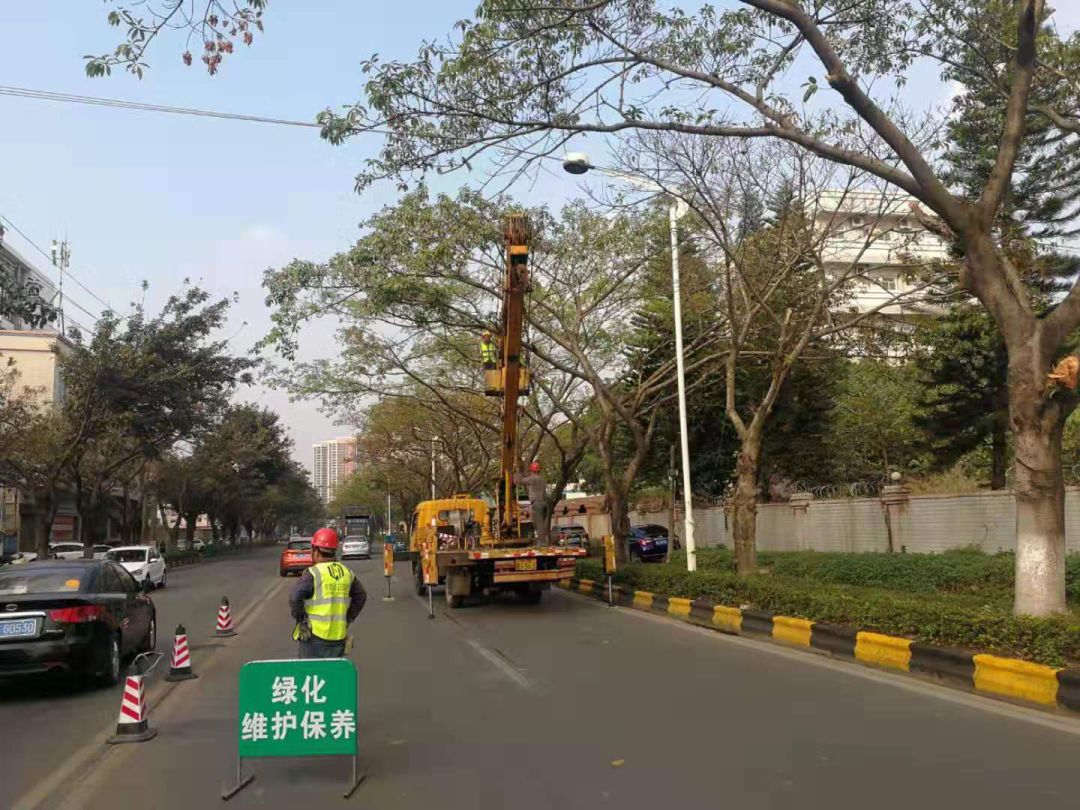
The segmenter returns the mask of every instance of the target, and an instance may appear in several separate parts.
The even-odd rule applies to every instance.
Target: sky
[[[141,296],[140,283],[149,282],[148,305],[155,307],[187,278],[219,295],[239,294],[226,334],[238,350],[246,350],[268,331],[269,319],[260,285],[263,271],[297,258],[320,260],[348,247],[359,236],[358,223],[398,196],[391,183],[355,194],[353,180],[362,161],[376,152],[378,142],[354,140],[336,148],[319,139],[317,130],[53,103],[0,96],[0,212],[45,250],[52,239],[68,239],[72,250],[71,274],[119,311]],[[150,55],[150,69],[141,81],[121,71],[106,79],[86,79],[82,55],[109,51],[118,43],[118,31],[105,25],[106,5],[88,0],[38,0],[4,4],[0,16],[0,85],[311,121],[318,111],[359,99],[362,61],[375,52],[388,59],[412,57],[422,40],[446,36],[457,19],[472,15],[476,0],[399,0],[395,2],[270,3],[264,36],[226,60],[217,77],[210,77],[197,61],[190,69],[180,62],[181,42],[167,39]],[[309,402],[289,403],[286,393],[257,387],[242,391],[239,397],[279,411],[295,440],[295,458],[308,465],[312,443],[346,433]],[[552,202],[576,193],[571,178],[551,173],[523,192]],[[302,357],[312,359],[331,349],[332,325],[319,325],[302,342]],[[1080,10],[1063,2],[1058,24],[1066,31],[1080,26]],[[67,292],[92,313],[102,309],[92,297],[68,283]],[[33,256],[33,249],[11,232],[7,238],[23,255]],[[448,189],[469,178],[458,176],[439,184]],[[916,84],[907,87],[915,98],[923,90]]]

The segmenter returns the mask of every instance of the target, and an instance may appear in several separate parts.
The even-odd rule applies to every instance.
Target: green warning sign
[[[240,758],[282,756],[355,755],[357,748],[357,672],[349,659],[257,660],[245,664],[239,674],[239,754]]]

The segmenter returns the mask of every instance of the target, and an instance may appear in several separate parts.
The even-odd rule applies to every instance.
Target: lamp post
[[[688,211],[686,200],[672,195],[656,183],[642,178],[592,165],[585,153],[566,153],[563,162],[564,170],[573,175],[581,175],[592,170],[629,183],[637,188],[666,194],[672,198],[669,210],[669,226],[671,249],[673,308],[677,378],[684,506],[684,531],[687,556],[687,570],[692,572],[697,570],[689,460],[683,336],[682,331],[681,295],[678,246],[678,222]]]
[[[431,440],[431,499],[436,500],[436,443],[439,437],[433,436]]]

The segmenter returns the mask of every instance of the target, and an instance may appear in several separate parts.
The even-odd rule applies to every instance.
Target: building
[[[312,482],[321,499],[327,503],[333,500],[340,485],[357,470],[357,442],[355,437],[340,437],[313,444],[312,469]]]
[[[64,389],[60,371],[59,357],[72,349],[72,342],[52,328],[30,329],[18,319],[0,318],[0,360],[5,366],[10,361],[18,374],[17,386],[31,389],[43,407],[54,407],[64,400]],[[6,545],[8,550],[33,550],[36,514],[23,494],[9,487],[0,487],[0,545]],[[53,300],[55,288],[46,276],[8,244],[0,240],[0,271],[20,285],[30,281],[40,285],[42,298]],[[74,503],[69,493],[61,493],[57,514],[52,524],[51,539],[55,541],[76,539],[78,535],[78,518]]]
[[[860,342],[878,344],[881,353],[896,359],[906,355],[916,323],[941,314],[941,307],[932,301],[934,291],[927,288],[928,269],[936,263],[949,261],[949,246],[942,237],[926,228],[914,214],[915,199],[907,194],[875,191],[830,190],[819,194],[814,212],[816,231],[821,234],[820,251],[826,271],[833,278],[851,277],[851,283],[842,288],[834,309],[849,315],[870,313]]]

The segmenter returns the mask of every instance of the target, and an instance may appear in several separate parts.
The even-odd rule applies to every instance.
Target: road
[[[984,808],[1071,808],[1077,805],[1080,720],[1045,714],[759,642],[732,638],[553,591],[538,608],[508,601],[448,613],[437,596],[435,621],[409,589],[404,563],[395,576],[395,601],[384,602],[380,560],[351,563],[372,596],[356,627],[353,657],[360,674],[360,740],[368,777],[351,800],[354,806],[393,809],[594,807],[879,808],[942,807],[957,803]],[[0,806],[25,807],[115,810],[143,797],[148,807],[175,810],[221,806],[219,795],[235,774],[236,673],[245,660],[293,657],[285,605],[288,582],[277,578],[272,550],[170,574],[170,589],[157,596],[163,629],[180,617],[191,624],[197,680],[176,685],[150,716],[160,735],[150,743],[104,748],[94,736],[112,728],[120,695],[114,690],[69,696],[32,687],[3,692],[0,725],[18,750],[0,759]],[[238,808],[292,808],[340,800],[348,762],[328,759],[250,761],[257,780],[229,803]],[[227,592],[242,616],[237,638],[207,648],[217,597]],[[165,692],[157,683],[150,699]]]

